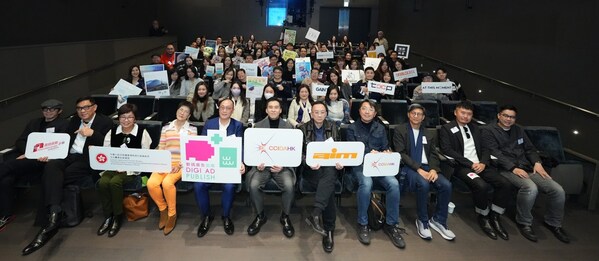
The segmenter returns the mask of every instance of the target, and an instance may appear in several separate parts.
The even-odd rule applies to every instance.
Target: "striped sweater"
[[[181,135],[190,135],[197,136],[197,128],[190,125],[189,121],[185,123],[177,133],[174,121],[167,125],[162,128],[160,140],[158,147],[159,150],[167,150],[171,152],[172,162],[173,165],[180,164],[181,159],[180,154],[180,139]]]

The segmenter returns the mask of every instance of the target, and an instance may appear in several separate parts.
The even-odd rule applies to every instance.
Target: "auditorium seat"
[[[407,122],[407,112],[408,104],[407,100],[387,100],[383,99],[381,102],[381,116],[392,125],[395,125]]]
[[[182,96],[170,96],[166,97],[160,97],[156,102],[156,106],[157,110],[156,115],[151,119],[162,122],[163,124],[171,121],[176,119],[176,112],[180,103],[186,100],[186,98]]]
[[[95,102],[98,106],[96,111],[101,114],[108,116],[113,115],[117,110],[117,104],[118,96],[116,95],[100,94],[96,94],[91,96],[95,101]]]
[[[151,119],[154,115],[154,110],[155,98],[154,96],[138,95],[132,95],[127,98],[127,103],[136,105],[137,109],[137,111],[136,116],[137,120],[147,120]]]
[[[419,101],[415,101],[412,103],[417,103],[421,105],[425,108],[426,112],[424,121],[424,125],[428,128],[434,128],[439,125],[440,125],[440,121],[441,107],[438,101],[434,100],[417,100]]]
[[[495,122],[497,119],[498,109],[497,102],[493,101],[472,101],[474,108],[474,113],[473,118],[480,124],[487,124]]]
[[[421,84],[417,83],[407,83],[406,86],[407,93],[407,97],[411,99],[413,98],[413,93],[415,88]]]
[[[447,122],[451,121],[455,119],[454,110],[455,112],[456,105],[461,101],[442,101],[441,105],[442,107],[442,112],[441,116],[442,116],[441,120]]]

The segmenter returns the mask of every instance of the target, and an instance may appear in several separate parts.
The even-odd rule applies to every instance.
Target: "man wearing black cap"
[[[16,217],[12,214],[13,193],[12,189],[18,174],[29,178],[34,175],[40,174],[43,170],[45,159],[26,159],[24,155],[28,136],[31,132],[62,133],[66,132],[67,120],[59,117],[62,112],[62,102],[54,99],[44,101],[41,105],[41,109],[43,116],[32,120],[27,124],[24,130],[15,143],[15,149],[20,155],[15,159],[6,161],[0,165],[0,232]]]
[[[111,129],[113,124],[112,120],[104,115],[96,113],[97,106],[93,97],[87,97],[79,98],[76,103],[76,115],[72,117],[68,124],[67,132],[70,136],[69,153],[65,159],[61,159],[49,160],[44,168],[44,172],[42,176],[42,194],[44,206],[41,210],[49,213],[47,224],[43,226],[33,241],[22,251],[23,255],[27,255],[35,251],[44,245],[55,235],[58,230],[63,212],[61,206],[64,185],[73,184],[80,180],[92,175],[92,170],[89,164],[89,146],[103,146],[105,134]]]

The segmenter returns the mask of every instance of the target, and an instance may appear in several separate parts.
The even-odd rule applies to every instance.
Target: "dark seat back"
[[[442,105],[441,103],[442,109],[442,117],[443,117],[448,120],[451,121],[455,119],[454,110],[455,112],[456,105],[461,101],[442,101]]]
[[[541,151],[545,153],[549,156],[561,162],[565,161],[565,156],[563,148],[559,131],[555,127],[537,126],[527,126],[523,128],[537,150]]]
[[[98,106],[96,111],[101,114],[108,116],[114,114],[117,110],[117,104],[118,96],[116,95],[94,94],[96,95],[92,95],[92,98],[94,98],[95,102]]]
[[[160,97],[157,101],[156,108],[157,106],[157,114],[152,120],[160,121],[163,123],[169,122],[176,119],[176,112],[179,104],[187,99],[182,96],[171,96],[169,97]]]
[[[497,120],[498,108],[497,102],[493,101],[473,101],[472,103],[474,106],[474,118],[487,124],[495,122]]]
[[[404,123],[407,121],[407,112],[408,104],[407,100],[381,100],[381,116],[386,120],[392,125]]]
[[[127,98],[127,103],[131,104],[135,104],[137,108],[137,111],[136,116],[137,120],[142,120],[147,117],[151,115],[154,111],[155,96],[137,95],[132,95]]]
[[[424,123],[427,128],[434,128],[440,124],[441,110],[441,106],[440,106],[438,101],[434,100],[419,100],[415,102],[423,106],[426,110],[426,116],[424,120]]]
[[[160,141],[161,132],[163,124],[159,121],[147,121],[139,120],[141,121],[137,121],[137,124],[145,128],[150,136],[152,140],[152,142],[150,146],[151,149],[155,149],[158,145]]]

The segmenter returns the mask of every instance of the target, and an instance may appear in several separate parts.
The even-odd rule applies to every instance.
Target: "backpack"
[[[371,229],[376,231],[381,229],[385,223],[386,211],[385,205],[385,201],[381,194],[371,193],[371,197],[370,204],[367,211],[368,217],[368,222]]]

